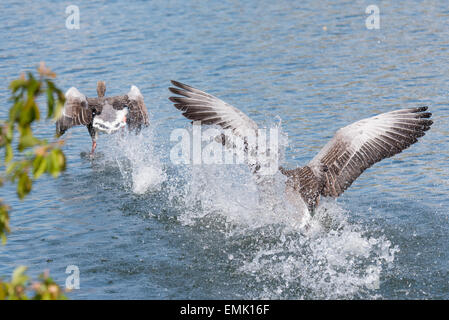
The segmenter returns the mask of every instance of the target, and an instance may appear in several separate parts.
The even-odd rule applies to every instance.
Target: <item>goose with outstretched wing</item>
[[[281,173],[287,177],[286,188],[289,193],[300,197],[312,215],[318,204],[321,196],[336,198],[342,194],[364,171],[375,163],[399,153],[413,144],[429,130],[433,122],[430,118],[432,114],[427,111],[427,107],[419,107],[393,111],[385,113],[353,123],[338,130],[334,136],[307,165],[291,170],[280,168]],[[217,125],[229,130],[238,136],[251,130],[257,130],[257,124],[241,111],[217,98],[202,91],[176,81],[171,81],[174,86],[168,89],[177,96],[169,98],[185,117],[191,120],[200,121],[204,124]]]
[[[72,86],[65,94],[66,100],[62,112],[56,123],[56,132],[58,136],[62,135],[70,128],[74,126],[83,125],[87,127],[92,140],[92,147],[91,154],[93,154],[97,144],[98,132],[103,132],[110,134],[126,126],[130,129],[137,132],[144,126],[149,126],[148,112],[144,103],[143,97],[139,89],[133,85],[127,95],[119,96],[105,97],[106,87],[102,80],[97,83],[97,98],[88,98]]]

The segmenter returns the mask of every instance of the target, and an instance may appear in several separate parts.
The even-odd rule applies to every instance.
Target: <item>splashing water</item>
[[[278,172],[263,191],[256,183],[246,166],[203,165],[186,167],[178,172],[186,181],[181,191],[177,187],[171,198],[179,198],[180,213],[177,220],[185,226],[194,228],[202,226],[222,234],[226,240],[220,249],[228,253],[229,262],[237,266],[235,271],[254,280],[246,285],[252,289],[251,298],[271,299],[276,298],[344,298],[365,297],[378,298],[376,291],[380,286],[382,271],[392,266],[396,253],[399,249],[383,236],[371,236],[364,227],[348,221],[349,213],[342,209],[335,201],[324,199],[313,218],[307,212],[301,212],[287,201],[285,195],[285,177]]]
[[[377,291],[381,283],[382,272],[391,267],[399,249],[383,236],[373,236],[364,227],[349,221],[350,213],[341,208],[335,201],[324,199],[313,217],[290,204],[285,197],[285,177],[278,172],[263,188],[259,186],[246,165],[207,165],[179,166],[168,175],[162,168],[160,155],[154,152],[152,130],[145,130],[140,135],[130,137],[126,134],[116,135],[110,138],[107,158],[115,159],[127,187],[139,195],[153,190],[166,195],[169,205],[176,207],[177,221],[194,233],[198,227],[220,234],[225,240],[219,249],[227,255],[229,264],[235,266],[235,273],[244,277],[247,290],[243,296],[258,299],[294,298],[301,299],[323,299],[368,297],[379,298]],[[204,243],[204,248],[216,245],[212,243]]]
[[[346,219],[345,212],[334,203],[327,202],[320,207],[309,231],[302,234],[291,230],[284,226],[279,226],[275,232],[267,236],[272,240],[268,243],[263,243],[253,255],[247,257],[243,262],[239,270],[252,275],[256,282],[263,282],[263,291],[260,298],[282,298],[286,297],[309,298],[350,298],[372,293],[371,297],[376,298],[375,290],[379,289],[381,272],[393,262],[397,248],[392,248],[390,241],[381,236],[377,238],[366,236],[364,230],[360,226],[349,223]],[[326,226],[331,218],[331,225]]]
[[[106,157],[110,159],[114,159],[118,166],[124,181],[125,185],[137,194],[143,194],[149,191],[159,190],[162,183],[167,179],[161,163],[159,155],[155,152],[153,142],[153,133],[154,127],[149,127],[144,129],[137,135],[133,133],[126,131],[121,132],[110,137],[107,142],[107,152]]]

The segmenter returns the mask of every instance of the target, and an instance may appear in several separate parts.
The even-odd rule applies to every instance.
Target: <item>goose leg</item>
[[[93,155],[97,145],[96,141],[97,137],[97,131],[93,128],[92,124],[88,124],[87,127],[88,130],[92,140],[92,143],[91,156]]]
[[[92,144],[91,155],[93,155],[96,148],[97,143],[96,142],[93,138],[92,140]]]

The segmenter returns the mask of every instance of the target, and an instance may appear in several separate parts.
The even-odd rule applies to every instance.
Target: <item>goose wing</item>
[[[92,111],[89,105],[86,97],[74,87],[71,87],[65,94],[66,100],[62,112],[60,116],[56,122],[56,131],[57,135],[61,135],[65,133],[65,131],[74,126],[81,125],[86,125],[92,122]]]
[[[128,99],[128,104],[129,111],[127,120],[128,126],[132,129],[141,129],[141,125],[148,126],[149,124],[149,118],[147,109],[145,105],[143,96],[140,91],[137,87],[133,85],[127,95]]]
[[[182,83],[175,81],[170,81],[176,88],[170,86],[169,91],[180,96],[169,98],[177,109],[183,112],[183,116],[194,121],[200,121],[204,124],[209,125],[218,125],[225,129],[231,129],[232,133],[242,138],[246,136],[250,130],[257,131],[258,125],[245,114],[238,109],[219,99],[207,93]]]
[[[321,151],[312,159],[308,165],[317,177],[322,177],[323,188],[321,194],[325,196],[337,197],[345,191],[361,173],[374,164],[384,159],[399,153],[418,141],[432,125],[433,121],[429,119],[432,114],[427,112],[427,106],[418,108],[404,109],[382,114],[356,122],[338,130],[331,141],[327,143]]]
[[[288,179],[287,184],[299,192],[312,213],[318,203],[320,195],[326,196],[337,197],[343,193],[365,170],[381,160],[401,152],[419,140],[417,139],[423,136],[433,123],[430,119],[431,113],[427,112],[427,107],[404,109],[381,114],[373,117],[361,120],[338,130],[334,136],[306,166],[291,170],[279,169]]]
[[[256,140],[258,127],[256,123],[240,110],[214,96],[195,88],[176,81],[170,81],[175,87],[168,88],[171,92],[179,96],[169,98],[177,109],[183,112],[182,114],[188,119],[195,121],[201,121],[201,124],[210,125],[217,125],[230,132],[223,133],[214,139],[228,148],[233,148],[234,150],[247,156],[246,162],[253,173],[256,173],[262,168],[256,157],[257,153],[257,142]]]

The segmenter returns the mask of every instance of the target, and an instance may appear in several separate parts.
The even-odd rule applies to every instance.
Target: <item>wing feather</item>
[[[140,130],[142,126],[149,126],[149,118],[147,109],[145,105],[143,96],[140,91],[137,87],[133,85],[127,95],[128,99],[128,105],[129,111],[127,121],[127,123],[130,129]]]
[[[251,131],[256,132],[258,127],[256,123],[241,111],[225,102],[207,93],[182,83],[175,81],[170,81],[178,88],[170,87],[169,90],[173,93],[183,97],[171,97],[169,98],[177,109],[183,112],[183,115],[187,118],[194,121],[202,121],[203,124],[220,126],[225,129],[231,129],[234,134],[243,138]]]
[[[86,125],[92,122],[92,111],[90,108],[86,97],[74,87],[72,87],[67,91],[65,95],[66,99],[62,112],[60,116],[56,122],[56,133],[60,135],[64,134],[66,130],[74,126],[81,125]]]
[[[245,154],[253,156],[257,154],[257,144],[256,140],[258,128],[257,124],[244,113],[238,109],[216,97],[193,87],[176,81],[170,81],[175,87],[168,88],[171,92],[180,96],[169,98],[177,109],[183,112],[183,116],[194,121],[201,121],[201,124],[210,125],[216,125],[229,130],[229,134],[226,132],[216,137],[216,141],[220,142],[228,148],[244,147],[241,149]],[[261,166],[257,159],[253,159],[248,156],[247,162],[252,172],[256,174],[260,171]],[[244,144],[235,143],[234,137],[239,138]]]
[[[356,122],[337,131],[333,138],[317,155],[307,166],[311,168],[317,168],[323,165],[329,169],[324,174],[324,186],[321,194],[325,196],[339,197],[353,182],[364,171],[375,163],[399,153],[418,141],[418,138],[423,136],[433,123],[430,119],[431,113],[427,112],[427,107],[404,109],[386,113]],[[323,174],[315,169],[315,176]]]

